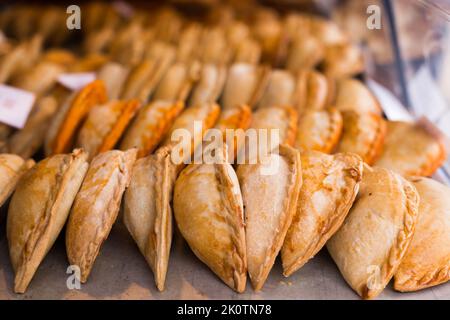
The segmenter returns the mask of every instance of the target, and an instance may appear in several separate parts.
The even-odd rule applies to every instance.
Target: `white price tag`
[[[21,129],[25,124],[29,114],[34,104],[35,100],[35,96],[33,93],[23,90],[5,85],[0,85],[0,121],[11,126]]]
[[[83,73],[64,73],[58,76],[58,82],[67,88],[72,90],[75,91],[79,90],[96,79],[96,74],[93,72],[87,72]]]

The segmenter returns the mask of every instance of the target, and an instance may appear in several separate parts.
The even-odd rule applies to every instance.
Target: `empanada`
[[[324,45],[316,37],[308,35],[301,34],[294,38],[290,44],[288,51],[286,62],[286,68],[292,72],[296,72],[303,69],[312,69],[321,62],[324,56],[325,50]]]
[[[102,80],[104,83],[106,88],[107,94],[110,100],[115,100],[119,98],[120,94],[125,83],[127,77],[129,73],[129,69],[119,64],[120,63],[111,62],[106,64],[98,71],[97,79]]]
[[[352,152],[357,154],[369,165],[373,164],[376,159],[380,154],[382,150],[386,132],[386,122],[381,116],[373,113],[360,113],[352,111],[342,112],[343,120],[343,133],[339,144],[337,148],[337,152]]]
[[[265,159],[258,159],[257,164],[242,164],[238,166],[237,173],[243,197],[245,213],[247,257],[248,272],[253,286],[255,290],[260,290],[264,284],[273,265],[276,257],[282,246],[283,242],[296,210],[299,193],[302,183],[300,152],[288,146],[281,145],[279,154],[272,153]]]
[[[328,250],[346,281],[361,297],[368,299],[376,297],[385,287],[395,273],[411,241],[417,220],[419,201],[419,195],[412,184],[394,172],[383,168],[372,168],[365,166],[358,197],[342,226],[327,243]]]
[[[24,158],[28,158],[34,155],[41,147],[44,142],[45,136],[50,122],[58,107],[57,99],[52,94],[38,99],[36,104],[33,108],[31,113],[25,125],[22,129],[15,132],[9,139],[7,145],[7,151],[18,155]]]
[[[338,110],[343,111],[352,111],[364,113],[373,113],[381,115],[382,111],[380,104],[376,98],[369,89],[360,81],[356,79],[350,78],[346,78],[337,82],[336,97],[334,105]]]
[[[302,267],[305,263],[319,252],[331,236],[339,229],[350,209],[358,192],[363,170],[363,163],[359,156],[350,153],[344,154],[328,155],[313,151],[301,152],[301,162],[303,182],[297,205],[297,211],[287,232],[281,252],[283,267],[285,276],[289,276]]]
[[[446,160],[447,153],[444,142],[444,138],[441,134],[429,129],[425,123],[420,122],[416,123],[412,123],[396,121],[388,121],[386,137],[384,147],[379,158],[376,162],[376,165],[396,171],[403,175],[420,176],[431,176],[442,164]]]
[[[399,291],[414,291],[426,288],[440,284],[450,280],[450,188],[434,180],[426,178],[417,178],[415,177],[410,179],[416,188],[420,197],[419,214],[414,234],[412,240],[400,265],[395,275],[394,288]]]
[[[32,92],[38,96],[45,94],[56,84],[58,77],[64,71],[64,67],[55,63],[47,62],[43,61],[35,65],[30,69],[13,80],[13,85],[24,90]]]
[[[270,137],[272,134],[272,130],[279,130],[279,144],[287,144],[292,146],[294,144],[297,130],[298,113],[291,107],[271,106],[273,107],[260,108],[253,113],[250,128],[259,130],[260,129],[267,130],[268,138],[268,146],[270,150],[277,146],[271,141]]]
[[[125,134],[120,145],[120,150],[126,150],[134,147],[138,148],[138,158],[151,154],[168,132],[175,119],[184,108],[184,103],[181,101],[177,102],[165,101],[155,101],[150,103],[141,109],[135,119],[133,120]]]
[[[332,153],[338,143],[342,133],[343,127],[343,121],[340,112],[334,108],[330,108],[325,110],[311,110],[307,111],[301,116],[299,121],[295,144],[295,147],[302,151],[307,150],[313,150],[325,153]]]
[[[102,244],[108,236],[118,214],[123,193],[130,182],[132,168],[136,158],[137,150],[133,149],[125,151],[111,150],[100,154],[93,159],[90,165],[80,189],[74,201],[67,224],[66,233],[66,248],[68,259],[71,265],[76,265],[80,268],[82,284],[86,282]]]
[[[297,80],[295,98],[294,103],[300,114],[309,110],[322,110],[328,106],[334,95],[334,89],[333,80],[317,71],[311,70],[300,70],[297,75]]]
[[[137,111],[140,106],[140,102],[136,99],[135,100],[123,101],[114,100],[102,105],[96,106],[91,109],[84,123],[79,132],[77,142],[77,146],[82,148],[89,153],[89,159],[93,158],[98,154],[113,149]]]
[[[28,286],[38,267],[58,236],[65,223],[73,201],[80,187],[88,167],[86,160],[88,155],[80,150],[74,150],[73,154],[60,154],[45,159],[38,163],[23,175],[18,184],[9,207],[7,221],[7,235],[11,260],[15,275],[14,291],[18,293],[24,293]]]
[[[107,99],[106,93],[106,89],[102,81],[96,80],[86,86],[78,92],[70,97],[66,101],[59,109],[57,113],[53,118],[47,133],[45,147],[45,151],[47,155],[62,153],[66,152],[71,149],[74,137],[77,130],[85,119],[91,108],[99,104],[105,103]]]
[[[225,161],[223,163],[211,164],[191,164],[180,173],[175,185],[173,204],[174,213],[179,230],[196,256],[203,262],[219,277],[229,286],[238,292],[244,292],[246,284],[247,263],[244,224],[243,202],[238,180],[232,166]]]
[[[19,156],[12,154],[8,154],[2,153],[0,156],[0,184],[1,188],[0,195],[0,208],[13,192],[21,176],[29,169],[34,165],[34,161],[30,159],[31,160],[25,160]]]
[[[214,103],[206,103],[199,106],[194,106],[186,109],[177,117],[172,126],[166,135],[165,139],[162,144],[164,146],[170,146],[174,153],[172,159],[177,158],[177,164],[190,163],[191,157],[195,149],[199,146],[206,131],[215,125],[220,113],[220,107]],[[196,122],[202,127],[196,126]],[[184,134],[189,133],[189,135]]]
[[[294,95],[296,88],[296,83],[294,77],[289,71],[278,69],[272,71],[268,79],[268,83],[263,92],[261,98],[257,104],[257,108],[260,108],[276,106],[292,106],[294,99]]]
[[[134,166],[130,184],[124,195],[124,223],[153,271],[157,288],[161,291],[164,289],[169,259],[172,237],[172,213],[170,204],[172,200],[172,194],[175,181],[175,173],[174,168],[171,162],[169,148],[160,148],[153,155],[137,160]]]
[[[326,47],[324,60],[322,64],[323,66],[324,73],[329,76],[338,79],[349,77],[356,75],[360,73],[364,70],[364,63],[363,56],[359,48],[352,44],[348,43],[342,43]]]
[[[267,83],[269,71],[267,68],[255,66],[250,64],[240,63],[235,63],[229,68],[226,82],[222,93],[221,104],[225,110],[239,105],[245,104],[252,108],[255,106],[256,101],[258,101]]]
[[[200,73],[198,81],[193,88],[189,99],[188,106],[194,106],[199,105],[204,103],[208,103],[215,102],[221,94],[224,84],[226,77],[226,71],[224,67],[210,64],[206,64],[201,67]]]

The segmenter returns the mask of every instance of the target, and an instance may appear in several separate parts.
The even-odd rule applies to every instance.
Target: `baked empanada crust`
[[[383,290],[395,273],[412,239],[418,215],[419,196],[413,185],[399,175],[387,169],[375,167],[371,168],[366,165],[364,171],[359,193],[354,204],[342,226],[326,244],[329,252],[347,283],[364,299],[370,299],[376,297]]]
[[[419,290],[444,283],[450,280],[450,189],[446,186],[432,179],[414,177],[410,179],[416,188],[420,197],[419,215],[414,234],[410,245],[395,275],[394,288],[399,291],[406,292]]]
[[[108,236],[118,214],[123,193],[130,182],[132,168],[136,158],[137,150],[131,149],[125,152],[117,150],[108,151],[100,154],[93,159],[86,174],[86,176],[76,197],[73,204],[68,221],[66,231],[66,248],[68,259],[71,265],[75,265],[79,266],[81,273],[81,283],[86,282],[102,244]]]
[[[34,165],[34,161],[30,159],[31,160],[25,160],[19,156],[12,154],[6,154],[2,153],[4,154],[0,154],[0,184],[1,188],[0,193],[0,208],[13,192],[21,176]]]
[[[343,121],[343,131],[340,142],[337,148],[337,152],[350,152],[358,154],[366,163],[370,165],[373,164],[382,151],[386,133],[386,121],[379,115],[372,113],[360,113],[352,111],[342,111]]]
[[[421,123],[412,123],[392,121],[388,121],[386,139],[382,152],[375,164],[395,171],[406,176],[430,176],[440,167],[447,157],[447,152],[445,146],[443,137],[438,133],[434,133]]]
[[[143,157],[152,153],[170,129],[173,123],[184,107],[184,103],[181,101],[176,102],[162,101],[155,101],[142,108],[134,120],[133,120],[125,134],[120,145],[120,150],[126,150],[134,147],[138,148],[138,158]]]
[[[9,206],[7,222],[7,235],[12,266],[15,271],[15,279],[14,292],[23,293],[27,288],[38,267],[58,236],[65,223],[73,201],[80,187],[88,166],[86,160],[88,155],[80,150],[74,150],[73,154],[63,154],[44,159],[24,174],[18,184]]]
[[[343,126],[343,120],[339,111],[335,108],[331,108],[326,110],[313,110],[307,111],[300,117],[296,138],[295,147],[302,151],[311,150],[327,153],[332,153],[336,147],[342,134]]]
[[[237,174],[242,192],[245,210],[246,226],[247,259],[248,271],[254,290],[260,290],[263,286],[282,246],[283,242],[296,210],[299,193],[302,183],[300,154],[297,150],[285,145],[280,145],[279,154],[271,153],[265,163],[247,164],[238,165]],[[272,170],[276,168],[276,172],[264,172],[264,168]]]
[[[339,229],[350,209],[358,192],[363,170],[363,163],[359,156],[350,153],[346,154],[327,155],[316,151],[301,152],[302,174],[303,182],[297,205],[296,213],[288,230],[281,252],[284,273],[287,277],[299,269],[321,249],[332,235]]]
[[[336,96],[336,100],[334,105],[338,110],[343,111],[352,111],[366,113],[374,113],[380,115],[382,114],[382,110],[380,104],[368,87],[360,81],[356,79],[350,78],[346,78],[341,80],[337,82]]]
[[[247,266],[244,221],[242,198],[237,178],[233,168],[227,163],[222,164],[191,164],[181,172],[175,184],[174,199],[173,203],[174,213],[179,230],[196,256],[230,287],[239,292],[245,291]]]
[[[172,194],[175,182],[175,169],[171,162],[169,148],[163,148],[157,150],[155,154],[144,158],[138,159],[134,165],[130,185],[126,191],[124,197],[124,222],[142,254],[153,271],[156,285],[160,292],[164,290],[165,282],[169,259],[172,236],[172,213],[171,208]]]

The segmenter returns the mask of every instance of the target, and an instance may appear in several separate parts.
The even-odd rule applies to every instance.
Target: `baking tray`
[[[230,289],[196,258],[185,242],[176,233],[173,243],[166,283],[165,292],[158,292],[155,286],[152,272],[122,222],[118,221],[102,248],[87,283],[82,285],[80,290],[68,289],[66,283],[69,275],[66,271],[69,264],[66,257],[63,232],[38,269],[25,294],[13,294],[13,272],[9,261],[5,228],[5,223],[1,224],[0,239],[0,299],[196,299],[231,299],[235,300],[252,299],[273,299],[277,300],[292,299],[360,299],[347,285],[325,249],[298,271],[286,279],[282,274],[281,262],[277,260],[262,291],[254,292],[248,281],[245,293],[239,294]],[[389,284],[377,299],[420,299],[433,300],[437,299],[450,300],[450,283],[413,293],[401,293],[394,291]]]

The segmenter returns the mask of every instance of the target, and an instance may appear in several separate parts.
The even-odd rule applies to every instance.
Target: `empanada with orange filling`
[[[221,104],[225,110],[239,105],[245,104],[254,109],[255,104],[259,99],[267,82],[269,71],[267,68],[243,63],[235,63],[229,68],[227,77],[221,99]]]
[[[419,196],[413,185],[399,175],[389,170],[381,168],[372,168],[365,166],[358,196],[354,204],[342,226],[327,243],[327,248],[347,283],[362,297],[366,299],[374,298],[383,290],[397,270],[405,254],[413,236],[418,214]]]
[[[283,267],[285,276],[289,276],[302,267],[305,263],[319,252],[331,236],[339,229],[350,209],[358,192],[363,170],[363,163],[359,156],[350,153],[344,154],[328,155],[314,151],[301,152],[302,174],[303,182],[298,201],[296,213],[288,230],[281,252]]]
[[[257,104],[257,108],[260,108],[276,106],[291,106],[294,101],[294,96],[296,85],[294,77],[289,71],[278,69],[272,71],[268,78],[268,82],[262,94],[261,98]]]
[[[323,63],[322,63],[325,74],[331,77],[338,79],[349,77],[356,75],[360,73],[364,70],[364,62],[362,54],[359,48],[352,44],[348,43],[344,43],[342,44],[338,44],[327,47],[325,51],[325,55]]]
[[[52,94],[38,99],[36,104],[33,108],[31,113],[24,127],[20,130],[14,133],[9,139],[7,145],[7,150],[24,158],[28,158],[34,155],[41,147],[44,141],[48,126],[57,109],[58,104],[56,99]]]
[[[175,181],[175,171],[170,158],[170,153],[168,148],[160,148],[153,155],[143,158],[137,160],[134,166],[130,184],[124,195],[124,223],[129,231],[153,272],[156,285],[160,291],[164,290],[170,252],[172,237],[172,213],[171,208],[172,194]]]
[[[93,158],[98,154],[113,149],[137,111],[140,106],[140,102],[136,99],[135,100],[123,101],[114,100],[102,105],[96,106],[91,109],[84,123],[79,132],[77,142],[77,146],[83,148],[89,155],[89,159]]]
[[[240,164],[237,169],[237,174],[242,192],[245,211],[247,258],[248,272],[254,289],[259,290],[263,287],[282,245],[289,227],[295,214],[299,193],[302,183],[300,152],[288,146],[280,145],[279,153],[270,153],[266,159],[260,159],[254,164]]]
[[[73,201],[80,187],[88,167],[86,160],[87,154],[80,150],[74,150],[73,154],[60,154],[45,159],[38,163],[24,174],[17,185],[9,207],[7,221],[7,235],[11,260],[15,275],[14,291],[18,293],[24,293],[41,262],[54,243],[66,221]]]
[[[223,138],[223,142],[227,144],[228,160],[232,163],[236,157],[238,151],[244,142],[241,138],[242,138],[237,130],[246,130],[249,126],[251,122],[251,110],[248,106],[244,105],[233,107],[222,111],[220,115],[214,128],[220,130],[222,134]],[[215,142],[210,140],[212,139],[207,133],[203,139],[207,142],[203,143],[209,146],[208,141]],[[205,145],[204,148],[205,151]]]
[[[297,129],[298,114],[297,114],[296,110],[291,107],[271,106],[273,107],[260,108],[253,113],[250,128],[260,130],[258,129],[268,130],[268,145],[270,149],[277,146],[271,139],[271,134],[277,132],[273,130],[279,130],[279,144],[287,144],[291,146],[294,145]]]
[[[442,164],[445,161],[447,154],[443,136],[428,127],[426,123],[421,122],[415,123],[387,121],[387,131],[384,148],[379,158],[376,162],[376,165],[396,171],[403,175],[420,176],[431,176]]]
[[[78,129],[91,109],[93,107],[99,104],[105,103],[107,99],[106,93],[106,89],[102,81],[98,80],[95,80],[76,93],[66,100],[64,104],[60,107],[56,114],[53,118],[47,133],[45,147],[45,151],[47,155],[62,153],[66,152],[71,149],[75,134]]]
[[[381,115],[382,111],[381,107],[378,101],[366,85],[365,85],[360,81],[356,79],[351,78],[341,79],[341,80],[337,82],[336,96],[336,100],[334,105],[338,110],[343,111],[352,111],[364,113],[373,113]]]
[[[414,234],[410,245],[395,275],[394,289],[402,292],[419,290],[444,283],[450,280],[450,188],[432,179],[415,177],[410,179],[416,188],[420,196],[419,215]]]
[[[213,164],[192,164],[186,167],[180,174],[175,184],[173,203],[174,214],[178,228],[196,256],[230,287],[238,292],[244,292],[246,283],[247,264],[244,223],[243,202],[238,180],[232,166],[225,161]]]
[[[352,152],[357,154],[369,165],[373,164],[376,159],[380,154],[382,150],[386,132],[386,121],[379,115],[371,113],[360,113],[352,111],[342,112],[343,120],[343,133],[337,149],[338,152]]]
[[[206,131],[214,126],[220,114],[220,107],[214,103],[206,103],[201,105],[188,108],[183,111],[175,120],[172,126],[166,135],[165,139],[162,144],[164,146],[169,146],[174,153],[171,158],[173,159],[177,158],[177,164],[182,164],[190,160],[193,152],[199,146]],[[189,132],[189,135],[183,135]]]
[[[299,121],[295,144],[295,147],[302,151],[309,150],[313,150],[328,153],[332,153],[338,143],[342,133],[343,125],[342,117],[339,111],[333,108],[322,110],[311,110],[307,111],[301,116]]]
[[[29,169],[34,165],[34,161],[30,159],[31,160],[25,160],[19,156],[12,154],[1,153],[0,156],[0,184],[1,188],[0,195],[0,208],[13,192],[21,176]]]
[[[136,158],[136,149],[126,151],[112,150],[100,154],[93,159],[90,165],[80,189],[74,201],[67,224],[66,233],[66,250],[70,264],[79,266],[81,274],[81,282],[85,283],[91,271],[102,244],[108,236],[118,214],[123,193],[130,182],[132,168]]]
[[[175,119],[184,108],[184,103],[180,101],[179,102],[163,101],[155,101],[150,103],[141,109],[135,119],[133,120],[125,134],[120,145],[120,150],[126,150],[130,148],[138,148],[138,158],[143,157],[152,153],[167,133],[169,130]]]

